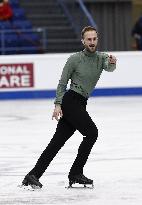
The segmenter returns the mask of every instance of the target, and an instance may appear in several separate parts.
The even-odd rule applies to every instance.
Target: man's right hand
[[[62,109],[61,110],[61,105],[57,104],[55,106],[54,112],[53,110],[52,120],[55,118],[58,122],[59,120],[59,118],[63,116]]]

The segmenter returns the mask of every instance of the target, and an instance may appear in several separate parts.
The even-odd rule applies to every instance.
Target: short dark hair
[[[83,28],[81,32],[81,37],[83,40],[85,32],[92,31],[96,31],[97,35],[98,34],[97,29],[91,26],[87,26]]]

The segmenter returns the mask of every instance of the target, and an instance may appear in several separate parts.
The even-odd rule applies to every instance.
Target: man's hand
[[[56,106],[55,104],[55,108],[53,112],[52,119],[53,121],[54,117],[58,122],[60,120],[58,119],[64,115],[63,114],[61,109],[61,105],[57,104]],[[58,118],[58,117],[59,117],[59,118]]]
[[[116,58],[115,56],[110,55],[109,58],[109,63],[112,64],[116,64],[117,59]]]

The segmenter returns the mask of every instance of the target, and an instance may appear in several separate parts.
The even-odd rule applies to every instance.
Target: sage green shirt
[[[71,80],[70,89],[80,94],[86,98],[88,98],[90,94],[93,90],[97,83],[103,70],[110,72],[111,72],[116,68],[116,64],[110,64],[108,60],[109,57],[108,54],[96,51],[95,53],[91,53],[84,49],[85,50],[76,53],[70,56],[67,61],[63,69],[61,77],[57,88],[56,95],[55,104],[62,104],[62,99],[66,91],[66,89],[69,79]]]

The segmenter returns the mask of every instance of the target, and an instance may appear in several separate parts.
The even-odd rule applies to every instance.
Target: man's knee
[[[98,129],[95,124],[93,127],[89,127],[91,128],[87,130],[86,137],[88,138],[93,142],[95,142],[97,140],[98,136]]]

